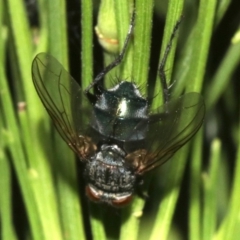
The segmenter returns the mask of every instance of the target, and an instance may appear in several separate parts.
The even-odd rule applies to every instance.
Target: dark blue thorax
[[[92,124],[91,123],[92,128],[102,135],[107,138],[112,139],[123,142],[143,140],[145,137],[147,129],[148,113],[148,105],[147,100],[143,98],[141,94],[136,85],[130,82],[123,81],[115,86],[115,87],[108,90],[104,90],[98,99],[94,107],[93,113]]]

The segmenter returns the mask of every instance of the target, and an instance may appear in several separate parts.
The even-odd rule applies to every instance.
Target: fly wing
[[[134,152],[127,155],[126,161],[134,166],[137,174],[142,174],[164,163],[173,156],[173,154],[191,139],[197,132],[202,125],[205,113],[205,106],[203,98],[200,94],[192,92],[193,93],[188,93],[180,97],[165,104],[154,112],[147,121],[143,121],[133,130],[136,132],[141,129],[143,124],[148,124],[148,128],[145,140],[142,148]]]
[[[83,135],[88,125],[84,125],[83,117],[87,115],[89,110],[89,105],[79,85],[55,58],[45,53],[40,53],[34,58],[32,65],[32,77],[34,85],[39,96],[60,135],[73,151],[82,159],[86,158],[94,149],[95,147],[90,138]]]

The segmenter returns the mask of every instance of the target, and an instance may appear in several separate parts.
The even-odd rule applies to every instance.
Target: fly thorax
[[[148,111],[148,104],[147,100],[143,97],[138,89],[135,84],[125,81],[120,83],[113,88],[108,90],[104,90],[100,96],[94,107],[93,112],[92,122],[91,126],[98,132],[104,136],[115,139],[121,141],[133,141],[140,140],[144,139],[147,131]]]

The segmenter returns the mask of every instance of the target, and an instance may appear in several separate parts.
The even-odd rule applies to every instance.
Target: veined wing
[[[34,85],[39,96],[48,113],[53,121],[54,125],[64,140],[75,153],[77,153],[81,159],[84,159],[94,151],[95,147],[90,138],[84,135],[87,127],[82,118],[87,115],[87,111],[90,111],[88,103],[79,85],[63,67],[55,58],[45,53],[40,53],[34,58],[32,65],[32,77]]]
[[[200,94],[192,92],[193,93],[188,93],[164,105],[155,111],[150,117],[148,121],[144,121],[134,128],[135,134],[138,129],[142,129],[141,124],[148,124],[148,129],[144,143],[142,148],[130,154],[126,157],[126,161],[135,167],[137,174],[142,174],[164,163],[173,156],[173,154],[185,144],[197,133],[203,122],[205,114],[205,106],[203,98]]]

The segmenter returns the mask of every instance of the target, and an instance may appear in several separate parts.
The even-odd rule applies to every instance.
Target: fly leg
[[[130,24],[128,31],[123,47],[121,51],[114,61],[107,66],[98,74],[90,85],[84,90],[84,94],[87,96],[90,101],[90,102],[94,102],[94,97],[90,92],[91,89],[101,81],[104,76],[110,71],[122,62],[124,56],[126,52],[129,41],[133,31],[134,22],[135,16],[135,11],[133,11]]]
[[[163,57],[160,62],[158,69],[158,71],[160,78],[163,91],[163,96],[164,104],[168,103],[169,101],[169,91],[170,87],[167,84],[165,71],[164,70],[167,59],[168,56],[172,46],[172,42],[175,36],[180,24],[182,20],[183,16],[181,16],[179,20],[176,23],[171,34],[170,39],[166,47]]]

